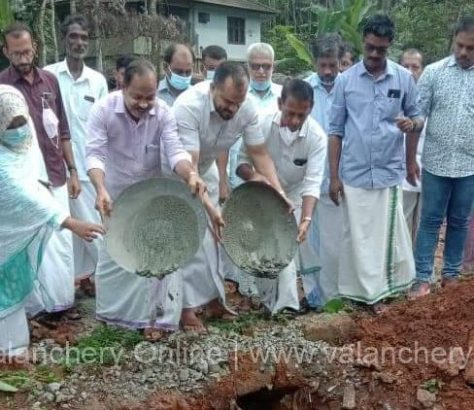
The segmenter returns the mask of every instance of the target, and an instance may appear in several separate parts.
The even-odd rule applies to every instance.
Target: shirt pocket
[[[143,164],[143,168],[148,171],[156,169],[159,170],[161,161],[160,154],[161,150],[159,144],[147,144],[145,148]]]
[[[400,98],[390,97],[385,96],[384,99],[383,104],[384,112],[384,116],[388,121],[392,121],[395,122],[396,118],[401,114],[403,110],[401,104],[402,99],[400,94]]]
[[[94,105],[95,99],[95,98],[91,96],[86,94],[81,96],[83,97],[79,99],[78,104],[78,116],[81,120],[86,121],[87,121],[92,107]]]
[[[307,164],[308,162],[306,157],[302,156],[296,156],[298,157],[293,157],[292,161],[286,172],[287,173],[286,178],[288,184],[293,185],[297,184],[302,182],[306,173],[307,169]]]

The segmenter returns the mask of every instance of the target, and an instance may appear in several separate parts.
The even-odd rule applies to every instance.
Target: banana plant
[[[297,34],[289,33],[286,36],[289,43],[294,49],[299,58],[308,62],[312,61],[311,53],[308,47],[302,39],[302,37],[316,37],[324,33],[333,32],[339,32],[345,41],[351,44],[357,53],[360,53],[362,49],[362,37],[359,29],[362,22],[373,10],[376,4],[374,0],[339,0],[335,2],[335,7],[330,9],[315,3],[304,9],[315,17],[310,19],[311,25],[305,25],[301,26],[301,31],[307,29],[311,30],[305,34],[301,32]]]
[[[9,2],[7,1],[3,1],[1,2],[0,3],[0,31],[14,20],[14,16]]]

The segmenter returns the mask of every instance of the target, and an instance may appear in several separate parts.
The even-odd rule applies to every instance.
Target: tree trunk
[[[158,5],[158,0],[150,0],[149,3],[149,14],[152,16],[156,16],[158,13],[158,9],[157,11]]]
[[[54,48],[54,52],[55,62],[59,62],[59,57],[58,46],[56,30],[55,21],[55,5],[54,0],[51,0],[51,24],[52,36]]]
[[[70,0],[70,14],[75,14],[77,11],[77,7],[76,0]]]
[[[100,10],[100,0],[94,0],[94,7],[95,9],[93,13],[93,18],[96,31],[96,67],[98,71],[103,72],[103,63],[102,48],[101,33],[100,24],[100,20],[103,16],[100,16],[101,11]]]
[[[44,23],[46,7],[47,0],[42,0],[40,8],[38,27],[39,34],[41,45],[41,49],[40,62],[41,66],[45,66],[46,64],[47,48],[45,38],[44,27]]]

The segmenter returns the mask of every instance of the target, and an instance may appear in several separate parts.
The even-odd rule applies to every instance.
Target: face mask
[[[168,76],[168,80],[171,86],[176,89],[182,91],[186,89],[190,86],[192,76],[181,76],[171,72],[171,76]]]
[[[206,76],[206,80],[211,80],[211,82],[214,78],[215,72],[215,70],[207,70]]]
[[[265,91],[269,89],[271,85],[271,81],[269,80],[267,80],[263,82],[258,82],[252,79],[251,78],[250,84],[251,88],[255,90],[256,91]]]
[[[0,143],[12,151],[19,153],[26,153],[31,145],[32,139],[32,135],[31,130],[29,124],[24,125],[14,129],[8,129],[4,131],[3,135],[0,139]]]

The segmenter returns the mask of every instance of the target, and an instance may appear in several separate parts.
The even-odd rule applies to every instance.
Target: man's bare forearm
[[[316,197],[310,196],[305,196],[304,195],[302,204],[301,221],[302,221],[306,218],[312,218],[313,212],[318,200],[317,199]]]
[[[328,154],[330,175],[331,179],[339,179],[339,170],[340,160],[342,149],[342,139],[335,135],[329,135]]]
[[[105,172],[98,168],[93,168],[88,171],[88,175],[97,193],[98,193],[105,190]]]

